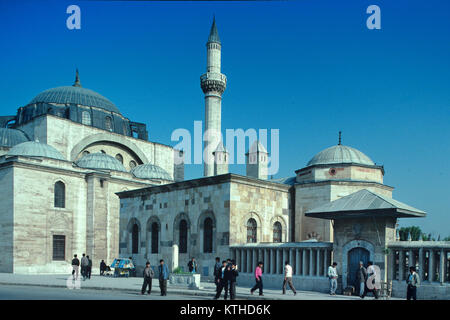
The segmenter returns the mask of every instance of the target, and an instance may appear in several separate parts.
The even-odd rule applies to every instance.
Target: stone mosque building
[[[325,255],[301,255],[298,250],[315,242],[323,243],[323,247],[333,246],[334,259],[347,262],[347,254],[356,247],[363,247],[356,260],[369,257],[386,269],[387,262],[382,253],[389,241],[395,241],[396,218],[425,216],[424,212],[392,199],[393,187],[383,184],[384,169],[359,150],[339,143],[318,153],[304,166],[297,169],[292,177],[274,180],[267,178],[269,154],[264,145],[257,141],[248,150],[245,176],[228,173],[228,153],[222,142],[212,146],[207,142],[204,147],[214,151],[207,154],[203,178],[184,180],[183,152],[169,146],[149,141],[145,124],[129,121],[110,100],[82,86],[77,72],[74,85],[44,90],[14,115],[0,117],[0,215],[0,249],[3,254],[0,260],[0,272],[27,273],[67,272],[73,253],[85,253],[93,257],[94,272],[103,258],[109,264],[115,258],[132,256],[136,266],[143,266],[148,259],[154,265],[163,257],[172,268],[178,265],[185,267],[190,257],[196,257],[203,277],[211,277],[215,257],[234,257],[249,274],[257,260],[266,261],[268,273],[277,271],[285,256],[273,251],[274,246],[290,245],[296,250],[290,251],[294,262],[322,270],[332,258]],[[205,129],[221,130],[221,103],[228,79],[221,72],[221,42],[214,20],[207,43],[207,70],[199,79],[205,96]],[[358,221],[341,219],[347,216]],[[297,266],[295,272],[304,272]]]

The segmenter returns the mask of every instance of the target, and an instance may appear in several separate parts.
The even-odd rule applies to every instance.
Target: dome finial
[[[339,133],[339,138],[338,145],[341,145],[341,136],[342,132],[340,130]]]
[[[75,87],[81,87],[81,83],[79,77],[79,72],[77,67],[76,69],[76,76],[75,83],[72,85]]]

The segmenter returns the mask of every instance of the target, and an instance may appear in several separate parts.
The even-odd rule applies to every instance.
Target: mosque
[[[244,245],[263,246],[286,243],[336,242],[336,233],[347,243],[359,238],[357,246],[366,241],[364,257],[381,257],[386,242],[395,240],[396,218],[425,216],[424,212],[392,199],[393,187],[383,184],[384,169],[359,150],[339,143],[315,154],[306,165],[293,169],[293,175],[284,179],[268,179],[268,150],[258,140],[250,147],[246,156],[246,176],[228,172],[228,152],[220,141],[216,146],[204,145],[214,151],[205,156],[212,161],[205,162],[203,178],[184,180],[183,152],[166,145],[149,141],[145,124],[134,122],[125,117],[116,105],[98,93],[83,87],[77,72],[74,84],[45,90],[17,111],[16,115],[0,117],[0,183],[3,191],[0,195],[1,220],[0,247],[3,254],[0,260],[0,272],[23,273],[67,273],[69,263],[74,253],[86,253],[93,258],[94,270],[102,259],[110,263],[117,256],[132,257],[137,265],[144,265],[148,259],[154,266],[162,257],[172,266],[185,266],[191,256],[196,256],[202,276],[212,276],[214,257],[233,257],[246,264],[257,258],[269,261],[272,256],[256,252],[253,258],[241,257],[234,247]],[[207,72],[200,77],[200,84],[205,96],[205,129],[221,130],[221,103],[228,79],[221,72],[221,40],[214,20],[207,42]],[[361,240],[365,230],[373,230],[373,220],[363,220],[350,227],[346,223],[334,222],[336,217],[358,212],[365,219],[376,211],[380,213],[376,218],[380,228],[367,236],[371,239]],[[345,261],[351,248],[347,246],[344,251],[335,247],[335,257]],[[377,245],[370,244],[373,237],[383,237]]]

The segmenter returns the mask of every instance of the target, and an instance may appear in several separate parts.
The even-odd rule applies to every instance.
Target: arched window
[[[180,221],[179,226],[179,253],[187,253],[187,230],[187,221],[183,219],[183,220]]]
[[[123,156],[120,154],[116,154],[115,158],[120,162],[123,164]]]
[[[89,112],[87,111],[83,111],[82,114],[82,124],[87,125],[91,125],[91,116]]]
[[[247,222],[247,242],[250,243],[256,243],[257,241],[257,223],[254,218],[250,218]]]
[[[136,162],[132,160],[129,162],[129,166],[131,170],[132,169],[136,167]]]
[[[132,254],[135,254],[139,253],[139,226],[135,223],[132,228]]]
[[[282,227],[281,223],[277,221],[277,222],[274,223],[273,228],[273,242],[276,243],[282,242]]]
[[[159,226],[157,222],[153,222],[151,226],[151,253],[158,253],[159,239]]]
[[[203,249],[204,253],[212,253],[213,245],[213,223],[212,219],[208,217],[204,221],[203,240]]]
[[[59,181],[55,183],[54,188],[54,207],[63,208],[65,208],[65,186],[63,182]]]
[[[112,121],[111,117],[107,116],[105,119],[105,129],[109,131],[113,131],[112,122]]]

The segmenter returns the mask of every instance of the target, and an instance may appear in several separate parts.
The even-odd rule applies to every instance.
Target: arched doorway
[[[356,247],[348,251],[348,261],[347,265],[348,269],[347,276],[347,285],[352,286],[356,286],[356,288],[359,288],[356,283],[356,274],[359,267],[359,262],[361,261],[363,262],[365,267],[367,267],[367,262],[369,261],[370,257],[370,253],[367,249],[360,247]]]
[[[136,254],[139,253],[139,226],[136,224],[134,224],[132,228],[132,254]]]

